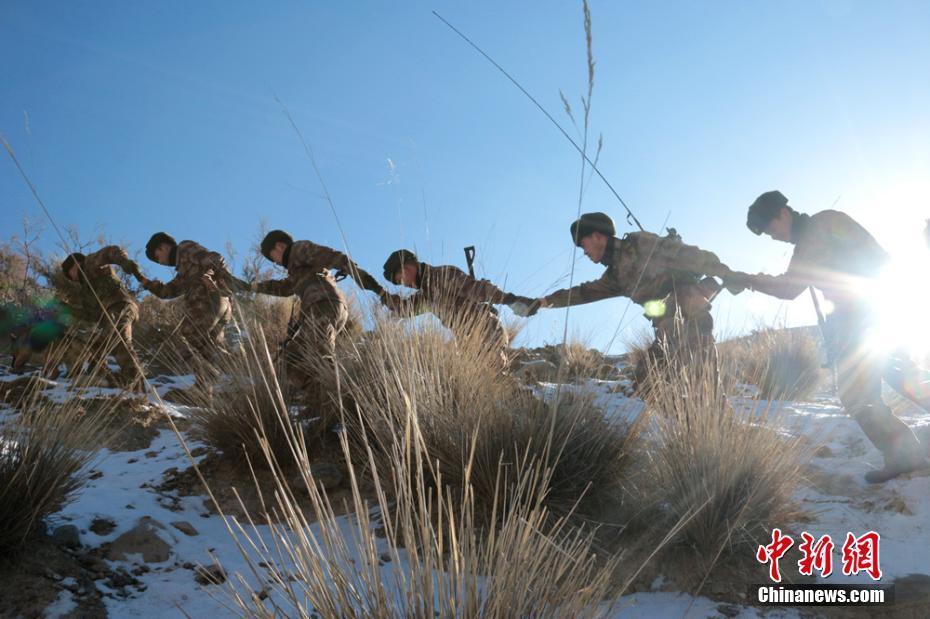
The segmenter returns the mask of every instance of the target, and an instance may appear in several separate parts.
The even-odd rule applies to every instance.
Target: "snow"
[[[145,588],[123,598],[107,588],[103,580],[96,581],[111,617],[237,616],[226,603],[224,586],[203,586],[195,583],[194,572],[182,565],[212,565],[216,556],[232,581],[239,575],[259,589],[222,517],[210,513],[204,496],[183,497],[177,502],[167,499],[156,490],[168,468],[186,468],[190,462],[173,431],[162,430],[148,448],[135,452],[102,452],[95,469],[103,475],[89,481],[76,498],[53,517],[51,526],[67,522],[79,526],[84,546],[95,547],[113,540],[135,526],[144,515],[166,526],[160,533],[171,546],[171,557],[164,564],[150,564],[151,571],[137,576]],[[825,581],[832,584],[872,582],[868,574],[846,577],[841,574],[839,552],[847,531],[859,535],[873,529],[881,534],[881,565],[885,583],[904,575],[930,572],[926,551],[930,542],[930,475],[917,474],[876,486],[865,484],[863,474],[871,468],[881,466],[881,457],[831,394],[822,393],[811,402],[767,402],[750,399],[752,388],[746,385],[732,401],[737,414],[759,417],[764,411],[786,435],[802,435],[810,445],[823,446],[812,461],[810,480],[795,495],[804,510],[813,515],[812,522],[790,523],[787,528],[819,537],[829,533],[836,544],[833,575]],[[718,601],[660,589],[666,584],[659,577],[651,590],[622,597],[610,610],[611,616],[627,618],[665,616],[688,617],[718,616]],[[563,388],[592,390],[597,403],[611,419],[634,420],[643,410],[642,402],[625,397],[618,382],[594,381]],[[896,412],[913,428],[929,430],[930,418],[914,406]],[[75,607],[70,591],[62,590],[57,600],[45,610],[52,617],[66,614]],[[192,385],[193,377],[161,377],[153,381],[159,393]],[[150,395],[149,406],[162,406],[165,413],[175,417],[188,417],[188,407],[159,403]],[[57,401],[72,394],[67,381],[57,381],[45,393]],[[116,522],[116,528],[104,535],[93,533],[89,528],[96,517]],[[191,523],[200,535],[188,536],[169,525],[177,520]],[[118,393],[104,388],[83,389],[79,397],[98,397]],[[386,581],[393,581],[397,567],[387,563],[381,570]],[[759,616],[756,608],[735,608],[741,618]],[[796,557],[782,559],[782,570],[796,570]],[[338,521],[346,536],[353,525],[347,516]],[[765,617],[797,616],[795,612],[767,611]],[[540,395],[552,394],[557,385],[541,385]],[[115,564],[133,569],[132,559]],[[258,532],[268,536],[267,527],[258,526]],[[199,446],[191,441],[188,448]]]
[[[45,608],[45,616],[49,619],[56,619],[68,615],[78,609],[77,605],[70,590],[66,589],[62,589],[54,602]]]

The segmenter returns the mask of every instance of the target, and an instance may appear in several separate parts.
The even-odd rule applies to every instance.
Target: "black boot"
[[[886,407],[867,406],[860,410],[855,419],[871,442],[882,452],[884,459],[883,468],[865,473],[865,480],[869,483],[882,483],[903,474],[922,469],[928,466],[921,444],[909,427],[899,419]]]

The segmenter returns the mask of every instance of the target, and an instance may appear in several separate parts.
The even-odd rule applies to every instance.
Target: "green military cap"
[[[763,193],[753,202],[748,211],[747,226],[754,234],[761,235],[772,221],[778,216],[782,208],[788,207],[788,200],[780,191],[774,190]]]
[[[608,236],[615,236],[616,232],[615,226],[613,221],[606,213],[599,212],[581,214],[581,217],[572,223],[570,229],[572,238],[576,245],[580,247],[582,239],[594,232],[600,232]]]
[[[418,259],[414,253],[405,249],[399,249],[390,254],[384,265],[384,278],[390,282],[394,283],[394,276],[403,265],[407,263],[418,263]]]

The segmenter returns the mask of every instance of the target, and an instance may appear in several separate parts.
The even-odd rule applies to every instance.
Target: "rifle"
[[[475,277],[475,274],[473,265],[476,251],[475,250],[475,246],[468,246],[464,248],[469,275],[473,278]]]
[[[825,318],[813,286],[808,287],[815,310],[825,349],[827,361],[827,365],[831,370],[833,385],[833,391],[836,392],[837,388],[837,381],[835,357],[835,353],[832,342],[827,330]]]
[[[476,251],[475,246],[466,246],[464,249],[469,275],[474,279],[475,278],[474,265],[473,267]],[[500,312],[492,305],[488,302],[487,306],[492,313],[496,315]]]

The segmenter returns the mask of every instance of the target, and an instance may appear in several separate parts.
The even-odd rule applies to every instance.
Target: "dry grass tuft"
[[[821,347],[818,338],[807,329],[761,328],[747,336],[723,342],[719,346],[722,371],[737,381],[758,386],[760,397],[770,400],[777,399],[799,401],[807,399],[822,382],[824,378]]]
[[[726,389],[716,387],[705,368],[685,368],[672,378],[655,377],[651,380],[670,382],[650,391],[647,405],[653,414],[656,444],[648,450],[645,486],[651,489],[653,509],[669,522],[679,521],[686,513],[695,514],[679,531],[678,540],[710,557],[755,543],[769,533],[772,527],[796,521],[799,514],[792,496],[801,481],[803,465],[808,455],[802,449],[798,438],[786,438],[777,432],[774,415],[768,409],[734,412],[724,394]]]
[[[15,417],[11,415],[0,422],[0,554],[12,553],[22,548],[30,535],[38,530],[43,519],[60,508],[82,485],[86,471],[96,454],[96,446],[103,444],[113,429],[107,429],[104,419],[110,415],[118,400],[89,413],[72,401],[59,405],[34,392],[22,401],[20,414]]]
[[[230,461],[244,467],[251,463],[262,465],[266,448],[283,462],[291,461],[290,436],[294,433],[311,432],[320,425],[309,421],[303,422],[291,415],[289,407],[291,398],[284,379],[279,381],[280,365],[273,359],[258,323],[251,321],[249,331],[251,338],[217,356],[215,368],[220,378],[212,388],[192,387],[188,394],[192,405],[190,416],[192,436],[201,440],[218,450]]]
[[[618,500],[624,472],[629,460],[629,447],[638,430],[606,419],[588,398],[564,391],[553,393],[545,403],[498,368],[495,351],[484,346],[480,334],[459,329],[455,341],[447,339],[444,332],[428,323],[414,330],[383,318],[364,343],[344,352],[339,360],[340,386],[349,411],[344,422],[356,458],[367,460],[370,449],[381,470],[390,470],[399,444],[408,439],[411,409],[416,414],[416,426],[429,465],[447,488],[473,488],[472,507],[479,522],[489,523],[495,511],[494,501],[503,488],[514,487],[528,463],[542,462],[551,469],[545,508],[554,515],[597,519],[609,503]]]
[[[430,333],[402,334],[382,325],[369,353],[414,355],[416,368],[393,378],[389,370],[356,382],[346,376],[349,391],[354,383],[395,395],[380,402],[393,408],[381,415],[360,402],[356,420],[347,412],[341,446],[349,466],[352,516],[340,516],[310,473],[312,460],[300,435],[290,434],[294,463],[303,476],[299,488],[290,487],[280,458],[264,442],[266,463],[275,473],[275,487],[268,489],[263,531],[249,522],[228,521],[251,573],[234,575],[227,590],[234,610],[247,616],[420,617],[451,616],[512,617],[591,617],[605,614],[617,558],[598,557],[593,550],[593,530],[571,527],[572,512],[558,515],[549,510],[555,467],[535,450],[501,450],[494,459],[490,489],[478,487],[473,481],[487,482],[483,471],[487,437],[477,423],[457,431],[450,427],[452,416],[433,409],[439,402],[452,407],[460,424],[471,414],[491,422],[482,396],[472,397],[477,387],[459,392],[454,385],[414,379],[420,355],[445,363],[434,375],[456,362],[447,345]],[[436,433],[451,433],[462,442],[446,453],[437,452]],[[358,465],[365,467],[365,477],[373,487],[372,504],[365,497]],[[296,493],[309,495],[310,510],[303,510]],[[498,396],[508,390],[499,383],[486,386]],[[541,416],[534,425],[544,426],[554,419]],[[391,342],[404,342],[403,351],[392,348]],[[421,389],[439,386],[433,397]],[[373,372],[374,358],[364,367]],[[376,386],[371,381],[375,378],[386,381]],[[389,428],[398,432],[389,439]]]

